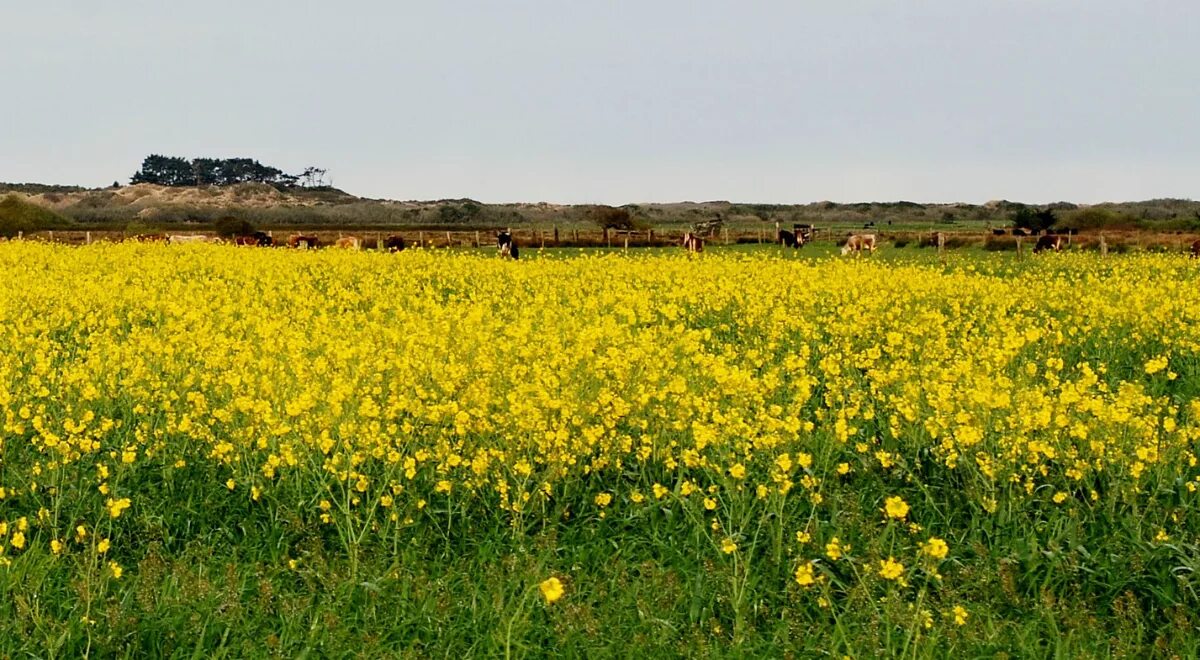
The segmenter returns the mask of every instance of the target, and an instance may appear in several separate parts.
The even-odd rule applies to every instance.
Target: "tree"
[[[1053,228],[1057,220],[1054,211],[1048,208],[1039,210],[1026,206],[1021,206],[1014,211],[1013,220],[1013,225],[1016,227],[1030,230],[1034,232],[1041,232]]]

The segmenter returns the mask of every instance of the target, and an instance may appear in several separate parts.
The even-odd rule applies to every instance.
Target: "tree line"
[[[189,160],[185,158],[159,155],[150,155],[145,158],[140,170],[131,177],[132,184],[146,183],[175,187],[198,186],[223,186],[244,183],[261,183],[279,187],[303,186],[313,188],[327,187],[326,170],[315,167],[309,167],[299,174],[290,174],[250,158],[196,158]]]

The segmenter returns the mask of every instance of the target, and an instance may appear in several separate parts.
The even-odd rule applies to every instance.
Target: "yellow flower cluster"
[[[60,554],[122,547],[121,526],[164,506],[167,482],[258,507],[290,505],[329,525],[357,525],[353,539],[411,528],[445,502],[518,520],[569,499],[577,505],[556,509],[565,521],[686,502],[712,531],[716,553],[740,557],[755,521],[729,512],[801,509],[815,524],[801,533],[832,563],[869,544],[837,526],[824,506],[876,487],[870,516],[897,534],[939,533],[922,500],[906,489],[915,474],[939,470],[962,482],[961,498],[984,512],[1051,499],[1063,512],[1103,496],[1142,492],[1152,474],[1166,473],[1195,489],[1200,407],[1171,395],[1186,376],[1194,378],[1200,347],[1197,269],[1183,258],[1148,254],[1109,261],[1074,254],[1019,268],[1009,259],[954,266],[788,259],[752,255],[541,258],[514,263],[471,254],[306,252],[121,244],[73,248],[15,242],[0,247],[0,417],[6,461],[0,497],[8,499],[0,549],[9,554],[37,547]],[[935,536],[906,550],[863,557],[885,581],[903,581],[908,565],[946,558],[952,548]],[[793,577],[803,587],[819,581],[812,561],[803,560]],[[550,582],[542,591],[549,603],[562,593]]]

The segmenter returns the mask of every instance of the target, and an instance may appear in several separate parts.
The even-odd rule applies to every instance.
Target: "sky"
[[[407,200],[469,197],[486,202],[621,203],[722,200],[773,203],[881,201],[970,202],[1004,199],[1031,203],[1125,201],[1165,197],[1200,198],[1200,3],[1193,0],[729,0],[445,0],[417,2],[382,0],[164,2],[160,0],[0,0],[0,181],[98,186],[127,181],[147,154],[255,158],[288,171],[324,166],[337,187],[361,196]]]

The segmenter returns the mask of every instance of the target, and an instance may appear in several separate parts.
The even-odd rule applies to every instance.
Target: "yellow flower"
[[[806,544],[811,540],[811,536],[808,532],[800,530],[795,533],[796,541],[800,544]]]
[[[936,537],[932,537],[920,546],[923,554],[934,559],[940,560],[945,558],[948,554],[948,544],[942,539]]]
[[[119,564],[114,561],[110,561],[109,566],[113,579],[120,579],[123,574],[123,569]]]
[[[879,565],[878,574],[886,580],[896,580],[901,578],[905,570],[903,564],[895,560],[893,557],[889,556],[886,560],[880,560]]]
[[[645,501],[645,496],[639,491],[633,491],[630,495],[630,500],[636,504],[639,504]]]
[[[100,554],[104,554],[108,551],[110,547],[110,543],[109,539],[105,538],[105,539],[100,540],[97,546],[97,552]]]
[[[26,538],[23,532],[18,531],[14,533],[10,539],[10,543],[14,548],[21,549],[25,547],[26,543]]]
[[[885,499],[885,512],[888,517],[896,519],[904,519],[907,515],[909,511],[909,506],[900,496],[894,496]]]
[[[851,546],[847,545],[843,546],[838,537],[834,537],[825,545],[826,554],[831,560],[836,561],[842,557],[844,553],[849,552]]]
[[[843,462],[838,464],[836,470],[838,475],[844,475],[848,474],[851,470],[850,463]]]
[[[739,480],[745,478],[747,472],[745,466],[741,462],[730,467],[729,472],[732,477]]]
[[[602,508],[606,507],[610,504],[612,500],[612,494],[605,492],[597,495],[594,499],[596,505]]]
[[[955,624],[961,626],[966,624],[968,616],[967,610],[960,605],[955,605],[952,610],[952,613]]]
[[[726,554],[731,554],[737,551],[738,547],[736,543],[731,538],[727,537],[723,541],[721,547],[722,552]]]
[[[1057,504],[1061,504],[1068,499],[1068,494],[1060,491],[1054,494],[1052,500]]]
[[[561,598],[564,593],[564,588],[560,580],[556,577],[551,577],[539,584],[539,589],[547,604],[552,604]]]
[[[656,483],[652,486],[653,495],[657,499],[661,499],[666,496],[669,492],[669,490],[660,484]]]
[[[116,500],[109,498],[106,505],[108,509],[111,518],[118,518],[124,510],[130,507],[131,503],[128,498],[123,498]]]
[[[236,488],[236,482],[231,478],[225,482],[225,486],[231,491]]]
[[[816,579],[814,573],[813,564],[810,562],[802,562],[797,568],[794,575],[796,581],[800,586],[805,587],[809,586],[815,583]]]
[[[52,552],[56,556],[62,553],[64,548],[64,544],[60,540],[56,539],[52,539],[50,544]]]
[[[1144,366],[1145,374],[1152,375],[1165,369],[1168,364],[1168,358],[1164,356],[1158,356],[1147,361]]]
[[[711,511],[717,509],[717,501],[712,498],[705,498],[703,502],[705,509]]]

